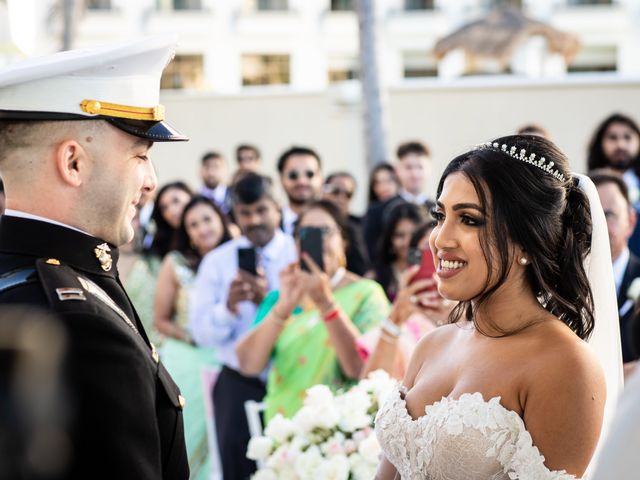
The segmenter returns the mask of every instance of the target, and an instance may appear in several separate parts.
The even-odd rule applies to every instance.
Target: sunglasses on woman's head
[[[310,180],[311,179],[315,176],[315,172],[312,170],[306,170],[302,172],[300,172],[296,170],[292,170],[287,173],[287,178],[292,181],[294,181],[298,180],[298,179],[303,176],[307,176],[305,177]]]

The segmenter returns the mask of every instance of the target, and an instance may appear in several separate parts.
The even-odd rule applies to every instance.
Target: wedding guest
[[[299,214],[312,202],[320,198],[322,194],[323,179],[321,169],[321,161],[319,155],[313,150],[306,147],[294,146],[282,153],[277,163],[277,167],[281,184],[287,196],[288,202],[282,209],[282,223],[283,231],[288,234],[293,234],[294,226]]]
[[[185,206],[191,198],[192,194],[190,189],[184,182],[177,181],[168,183],[161,187],[155,198],[152,216],[154,233],[150,248],[142,253],[134,262],[126,278],[125,287],[129,296],[136,305],[138,314],[151,341],[158,346],[162,343],[162,339],[154,325],[154,305],[157,280],[162,261],[166,254],[177,247],[178,234],[182,213]]]
[[[249,172],[234,185],[231,196],[233,213],[243,235],[225,243],[207,254],[201,263],[196,277],[189,315],[192,336],[197,345],[214,347],[222,367],[212,393],[217,438],[224,479],[248,478],[256,469],[255,463],[246,458],[246,451],[250,436],[244,405],[247,400],[261,401],[265,394],[265,382],[268,371],[266,364],[259,370],[247,376],[241,372],[235,350],[236,343],[250,328],[256,316],[257,308],[269,291],[279,288],[279,272],[295,259],[295,245],[293,239],[278,228],[280,221],[280,210],[274,196],[272,183],[269,178]],[[240,248],[255,252],[255,264],[250,266],[251,272],[239,268]]]
[[[206,414],[205,402],[201,380],[201,371],[216,366],[214,348],[198,347],[193,344],[188,328],[189,295],[197,269],[204,255],[231,238],[228,228],[226,217],[212,201],[205,197],[198,195],[192,198],[184,209],[178,233],[177,248],[166,255],[162,263],[158,276],[155,299],[154,318],[156,329],[165,337],[159,352],[164,364],[189,402],[189,408],[185,409],[184,416],[185,438],[190,469],[191,479],[209,479],[207,426],[206,420],[213,421]]]
[[[364,276],[370,271],[371,266],[362,234],[362,218],[353,214],[350,212],[351,200],[355,192],[357,184],[354,176],[347,172],[334,172],[327,177],[323,188],[324,198],[333,202],[338,206],[343,216],[347,217],[348,229],[348,238],[346,254],[347,268],[350,271],[358,275]]]
[[[374,167],[369,178],[369,185],[368,208],[379,202],[385,202],[399,194],[400,184],[395,168],[390,163],[381,163]]]
[[[212,200],[225,215],[229,213],[229,191],[225,181],[227,174],[227,166],[226,159],[218,152],[211,151],[206,153],[202,156],[200,174],[202,185],[198,193]]]
[[[640,128],[636,122],[628,116],[620,113],[614,113],[605,119],[596,127],[589,144],[587,162],[589,171],[601,168],[611,168],[623,175],[628,186],[630,201],[635,206],[640,200]]]
[[[631,323],[634,316],[634,299],[629,297],[629,292],[631,285],[636,278],[640,277],[640,259],[629,251],[628,241],[635,227],[637,220],[636,210],[630,204],[627,186],[622,176],[611,170],[599,169],[591,172],[590,177],[597,188],[598,193],[606,218],[617,297],[621,340],[625,377],[629,376],[636,367],[638,356],[632,344],[632,338]]]
[[[178,232],[183,210],[191,198],[193,194],[190,188],[183,181],[175,181],[166,184],[159,189],[155,199],[152,219],[155,225],[154,237],[150,249],[152,253],[162,258],[177,245]]]
[[[236,158],[239,171],[259,173],[261,169],[261,155],[259,150],[256,146],[248,144],[240,144],[236,149]]]
[[[380,328],[370,332],[358,339],[358,346],[362,357],[366,362],[360,377],[365,379],[369,373],[379,369],[383,369],[399,380],[403,378],[411,355],[419,340],[438,326],[448,323],[448,316],[456,303],[445,299],[437,292],[435,279],[431,278],[414,279],[420,268],[421,256],[431,254],[428,243],[430,233],[434,226],[433,221],[428,221],[417,228],[411,239],[410,252],[414,253],[417,264],[413,264],[400,274],[398,292],[389,315]]]
[[[428,146],[416,141],[401,143],[397,150],[397,161],[395,165],[395,171],[399,180],[400,188],[397,195],[385,201],[374,204],[369,208],[363,221],[363,232],[370,258],[375,258],[377,254],[377,240],[381,236],[388,210],[398,204],[400,200],[422,206],[429,210],[433,204],[423,190],[430,171],[431,165]]]
[[[303,271],[298,262],[290,264],[280,273],[280,288],[266,296],[257,313],[253,328],[236,346],[240,367],[244,375],[255,375],[272,362],[267,386],[265,421],[269,421],[277,412],[289,417],[301,407],[305,390],[316,384],[324,384],[338,387],[347,385],[359,377],[363,364],[356,347],[356,339],[363,333],[381,323],[388,311],[388,303],[380,286],[372,280],[365,279],[345,270],[346,220],[334,203],[322,200],[311,204],[301,213],[296,230],[297,239],[305,227],[316,227],[323,230],[323,271],[306,255],[301,259],[310,266],[310,272]]]
[[[374,427],[385,457],[378,471],[378,479],[408,478],[427,479],[436,471],[439,478],[464,478],[475,477],[515,479],[540,478],[572,479],[583,475],[595,450],[602,424],[606,397],[616,397],[615,388],[609,393],[602,365],[593,350],[585,342],[593,331],[617,334],[617,325],[607,318],[615,308],[612,280],[601,230],[604,226],[594,185],[585,176],[578,179],[570,173],[568,159],[550,142],[541,137],[528,135],[501,137],[454,158],[446,168],[439,182],[434,213],[437,223],[428,241],[435,261],[438,290],[443,297],[460,302],[452,312],[450,324],[436,329],[417,343],[401,388],[393,393],[378,412]],[[614,383],[621,371],[615,342],[607,359]],[[597,321],[609,322],[602,330],[595,326],[595,311],[604,316]],[[583,261],[589,262],[592,278],[586,272]]]
[[[541,136],[547,139],[550,139],[550,135],[547,129],[539,124],[535,123],[530,123],[524,125],[517,130],[517,135],[536,135]]]
[[[383,228],[382,235],[379,239],[377,252],[374,262],[375,278],[382,286],[390,301],[394,300],[398,290],[400,274],[407,268],[409,247],[412,236],[417,227],[427,221],[428,213],[424,207],[411,203],[400,201],[395,205],[391,206],[387,211],[383,220]]]

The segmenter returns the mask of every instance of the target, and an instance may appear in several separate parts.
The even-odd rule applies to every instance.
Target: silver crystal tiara
[[[545,157],[541,157],[538,161],[535,153],[530,153],[527,157],[527,153],[525,149],[521,149],[518,154],[516,146],[509,147],[505,144],[500,145],[498,142],[486,142],[477,146],[478,149],[490,149],[498,151],[501,151],[514,158],[537,167],[562,182],[565,182],[565,177],[561,172],[553,168],[554,162],[547,163]]]

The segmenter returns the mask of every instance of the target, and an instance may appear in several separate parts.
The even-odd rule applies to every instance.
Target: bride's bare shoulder
[[[441,355],[448,348],[455,348],[457,338],[473,327],[469,322],[459,322],[457,323],[444,325],[437,328],[426,335],[419,340],[414,349],[406,372],[404,385],[408,387],[412,386],[416,376],[423,364],[431,359]]]

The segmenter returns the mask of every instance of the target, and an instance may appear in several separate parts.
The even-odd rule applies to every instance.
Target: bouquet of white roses
[[[263,436],[253,437],[249,443],[247,457],[262,461],[263,465],[251,479],[256,480],[305,480],[310,479],[343,480],[371,480],[375,475],[381,450],[373,430],[373,423],[377,410],[383,399],[394,387],[395,382],[385,371],[377,370],[344,393],[334,394],[326,385],[317,385],[309,389],[302,408],[290,420],[277,413],[267,425]]]

